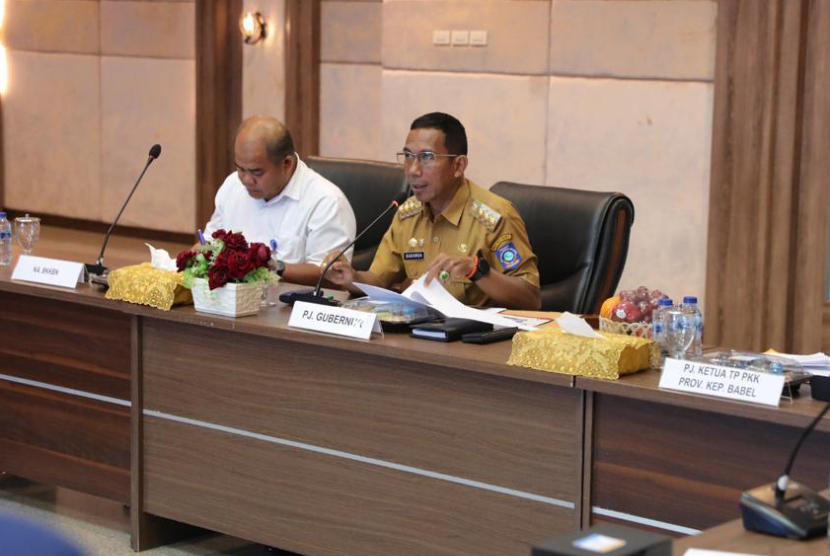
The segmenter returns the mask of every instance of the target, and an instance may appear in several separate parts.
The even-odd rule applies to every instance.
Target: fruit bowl
[[[652,327],[650,322],[617,322],[600,316],[599,323],[600,331],[604,332],[627,335],[651,339],[652,335]]]

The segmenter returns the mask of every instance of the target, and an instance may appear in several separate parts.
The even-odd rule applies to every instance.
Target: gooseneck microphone
[[[134,193],[151,163],[160,156],[161,148],[160,144],[156,144],[151,147],[149,152],[147,161],[142,171],[116,217],[107,231],[98,259],[95,264],[85,264],[86,273],[91,277],[102,277],[106,275],[109,270],[103,264],[104,253],[113,230]]]
[[[789,476],[795,460],[798,453],[807,436],[812,432],[830,408],[829,402],[818,415],[814,419],[807,428],[805,428],[791,453],[784,471],[775,484],[775,498],[778,503],[782,502],[785,496],[786,489],[789,481]]]
[[[323,296],[322,289],[322,283],[327,272],[330,267],[367,232],[375,226],[390,210],[399,206],[399,202],[394,200],[344,248],[322,269],[321,273],[316,286],[313,290],[303,290],[285,293],[280,296],[280,300],[290,305],[298,301],[306,302],[324,305],[334,306],[338,305],[338,303]]]
[[[791,453],[784,472],[775,483],[761,486],[743,493],[740,502],[741,512],[745,529],[775,536],[797,539],[806,539],[825,534],[827,530],[830,507],[828,500],[809,488],[790,479],[789,475],[796,457],[805,440],[830,409],[829,402],[802,432],[799,439]]]

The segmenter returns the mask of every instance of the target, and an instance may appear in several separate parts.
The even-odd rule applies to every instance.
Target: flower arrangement
[[[242,234],[220,229],[213,233],[211,242],[198,246],[194,249],[181,252],[177,257],[177,269],[184,274],[184,287],[193,288],[193,278],[207,278],[210,291],[219,288],[229,283],[240,283],[271,282],[275,280],[275,275],[268,270],[271,259],[271,249],[263,243],[248,243]]]

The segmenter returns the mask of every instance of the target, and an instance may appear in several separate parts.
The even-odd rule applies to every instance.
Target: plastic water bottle
[[[652,338],[657,347],[656,359],[652,361],[652,366],[659,369],[662,368],[664,361],[668,354],[668,351],[665,339],[665,325],[663,316],[665,312],[673,307],[673,301],[668,298],[661,298],[658,302],[658,306],[654,311],[652,315]]]
[[[0,266],[7,266],[11,264],[11,244],[12,240],[11,225],[5,212],[0,212]]]
[[[694,338],[690,346],[686,352],[686,358],[691,359],[702,356],[702,341],[703,319],[702,314],[698,306],[696,296],[684,296],[681,308],[685,312],[691,316],[692,325],[695,329],[695,333]]]

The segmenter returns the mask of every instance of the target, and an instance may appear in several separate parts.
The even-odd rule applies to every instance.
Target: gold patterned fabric
[[[193,302],[190,290],[184,288],[182,283],[183,275],[174,271],[163,270],[152,267],[150,263],[143,263],[139,265],[124,267],[111,271],[108,277],[109,288],[106,293],[106,298],[127,301],[132,303],[141,304],[164,310],[170,310],[173,305]]]
[[[633,373],[650,367],[651,340],[619,334],[602,333],[606,340],[583,337],[565,333],[557,327],[550,326],[535,331],[519,332],[513,337],[512,350],[508,364],[559,373],[611,380],[617,379],[622,375]]]

